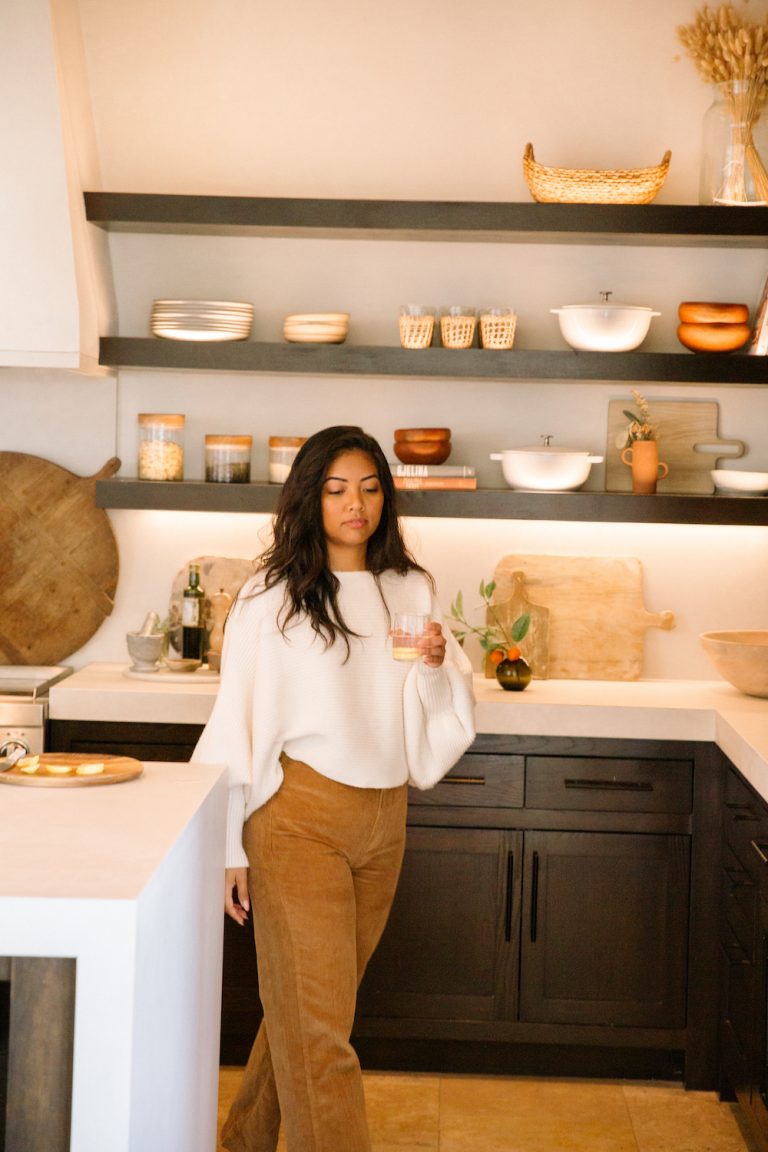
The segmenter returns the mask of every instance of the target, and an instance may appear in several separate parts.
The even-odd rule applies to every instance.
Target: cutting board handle
[[[99,471],[89,478],[93,482],[110,478],[118,472],[121,466],[121,460],[117,457],[112,457],[105,463]]]
[[[673,630],[676,624],[674,612],[667,610],[655,613],[647,612],[645,616],[645,622],[648,627],[657,627],[662,630]]]
[[[711,455],[733,458],[737,458],[743,456],[745,449],[745,443],[739,440],[724,440],[716,439],[710,442],[706,441],[698,442],[692,446],[696,453],[705,453]]]

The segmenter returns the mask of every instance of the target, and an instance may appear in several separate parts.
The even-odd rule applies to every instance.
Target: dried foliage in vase
[[[620,450],[631,445],[636,440],[656,440],[656,426],[652,423],[648,401],[637,389],[632,389],[631,393],[636,405],[636,411],[624,409],[623,414],[629,421],[627,428],[621,432],[617,438],[617,446]]]
[[[678,27],[677,35],[700,75],[709,83],[719,87],[728,106],[741,157],[724,175],[724,183],[717,198],[730,203],[747,202],[746,171],[750,173],[755,190],[760,199],[768,201],[768,174],[753,142],[753,130],[768,100],[768,15],[761,21],[752,21],[747,18],[742,5],[739,12],[733,3],[711,8],[706,5],[697,11],[693,24]]]

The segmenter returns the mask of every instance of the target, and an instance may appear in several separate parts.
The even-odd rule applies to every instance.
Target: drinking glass
[[[418,659],[422,654],[418,646],[419,639],[426,631],[430,617],[426,615],[410,613],[394,613],[391,637],[392,641],[392,655],[394,659],[404,661],[412,661]]]

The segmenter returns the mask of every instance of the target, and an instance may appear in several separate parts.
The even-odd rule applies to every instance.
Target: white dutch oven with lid
[[[537,491],[567,491],[580,487],[588,477],[592,464],[601,463],[605,457],[584,451],[556,447],[550,444],[551,437],[545,435],[542,446],[521,448],[491,454],[490,459],[501,462],[504,479],[511,488]]]
[[[648,307],[621,304],[609,302],[610,292],[601,292],[602,304],[567,305],[549,310],[558,316],[561,333],[568,344],[576,350],[605,351],[627,351],[638,347],[647,336],[652,318],[661,314]]]

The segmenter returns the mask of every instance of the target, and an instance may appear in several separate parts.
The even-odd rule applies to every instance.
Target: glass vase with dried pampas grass
[[[749,20],[744,11],[745,0],[738,8],[731,3],[711,8],[706,5],[695,13],[694,23],[677,28],[678,37],[702,78],[715,87],[715,100],[705,117],[700,192],[700,202],[739,205],[768,203],[768,172],[760,152],[767,125],[765,110],[768,99],[768,16],[756,21]]]

